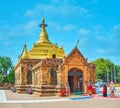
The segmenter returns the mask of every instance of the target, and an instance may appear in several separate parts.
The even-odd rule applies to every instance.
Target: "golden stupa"
[[[38,59],[53,58],[63,58],[65,55],[63,47],[59,47],[55,44],[52,44],[49,39],[48,36],[48,35],[45,28],[46,26],[44,18],[42,18],[42,24],[40,24],[41,29],[38,40],[28,52],[27,53],[26,45],[27,44],[25,44],[20,58],[31,59]]]

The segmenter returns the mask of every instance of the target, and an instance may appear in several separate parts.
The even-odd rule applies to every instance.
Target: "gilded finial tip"
[[[42,18],[42,22],[44,22],[44,18]]]

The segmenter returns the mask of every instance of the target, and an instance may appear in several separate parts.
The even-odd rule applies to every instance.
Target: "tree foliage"
[[[117,77],[116,78],[119,83],[120,81],[120,66],[116,66]]]
[[[2,81],[2,82],[13,83],[15,82],[15,78],[14,71],[15,70],[11,69],[8,75],[5,77],[4,78]]]
[[[0,57],[0,82],[14,82],[14,74],[13,65],[11,59],[8,57]]]
[[[12,68],[12,62],[10,58],[8,57],[0,57],[0,72],[5,75],[6,73],[7,75],[7,71]]]
[[[108,81],[113,80],[114,80],[114,75],[116,75],[116,78],[119,83],[120,79],[120,66],[118,66],[113,63],[108,59],[100,58],[99,58],[95,60],[91,63],[95,64],[96,68],[96,79],[102,79],[103,81],[107,81],[107,78],[110,80]],[[114,74],[114,72],[115,70],[116,74]]]

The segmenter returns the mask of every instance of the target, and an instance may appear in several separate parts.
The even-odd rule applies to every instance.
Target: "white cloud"
[[[35,26],[37,26],[37,21],[33,20],[31,21],[27,22],[29,23],[23,24],[18,24],[17,26],[13,27],[9,27],[8,34],[10,36],[14,36],[12,37],[16,36],[19,37],[20,36],[33,34],[34,30],[35,30]]]
[[[88,38],[81,38],[80,40],[80,44],[84,46],[84,45],[88,43]]]
[[[105,36],[100,36],[102,35],[98,36],[97,37],[98,41],[103,41],[101,42],[106,41],[109,39]]]
[[[19,25],[15,27],[11,27],[8,32],[8,36],[13,36],[11,37],[18,36],[20,32],[21,35],[20,31],[20,29],[23,34],[23,32],[20,25]]]
[[[53,22],[52,21],[48,22],[51,29],[58,31],[62,28],[61,27],[57,22]]]
[[[84,53],[88,55],[86,56],[94,56],[92,55],[99,57],[109,57],[109,59],[113,58],[115,58],[111,60],[115,61],[116,59],[118,64],[118,57],[120,57],[120,53],[119,49],[120,45],[120,24],[116,24],[116,25],[111,26],[113,27],[106,28],[103,26],[99,26],[93,27],[86,29],[87,28],[82,28],[79,30],[78,35],[80,39],[80,45],[82,50],[86,52]]]
[[[114,25],[113,28],[114,31],[120,31],[120,24],[116,24],[118,25]]]
[[[52,0],[51,3],[56,5],[60,3],[61,0]]]
[[[103,54],[105,53],[105,50],[101,49],[98,49],[98,53]]]
[[[89,0],[84,3],[87,5],[89,5],[96,4],[100,1],[98,0]]]
[[[53,23],[53,21],[49,21],[48,23],[50,28],[57,31],[63,30],[66,31],[76,30],[77,26],[76,28],[76,25],[69,24],[64,26],[62,26],[58,23],[54,21]]]
[[[59,0],[55,2],[54,0],[49,4],[36,4],[34,8],[26,11],[25,14],[25,16],[30,17],[32,17],[36,15],[39,15],[41,11],[41,15],[43,10],[47,15],[51,15],[52,14],[53,15],[54,14],[58,15],[59,14],[63,16],[69,16],[77,14],[80,15],[88,16],[90,14],[88,10],[80,6],[76,6],[72,4],[71,4],[67,1],[65,1],[59,2]],[[55,4],[57,5],[54,5]]]
[[[110,43],[109,43],[112,48],[114,47],[116,50],[119,46],[120,48],[120,24],[116,24],[118,25],[113,25],[115,26],[111,27],[110,33],[109,31],[107,35],[110,37],[108,39]]]
[[[87,35],[92,31],[82,28],[78,31],[78,34],[82,36]]]
[[[18,16],[19,14],[19,12],[17,10],[14,14],[14,16]]]
[[[99,51],[98,49],[98,52],[107,56],[118,57],[119,55],[119,50],[118,50],[120,46],[120,38],[119,40],[120,34],[120,24],[115,24],[117,25],[114,25],[111,27],[107,29],[105,28],[100,29],[96,29],[97,35],[94,35],[94,37],[97,37],[97,40],[96,40],[99,46],[98,47]],[[106,32],[102,30],[102,29],[106,30]],[[102,33],[104,35],[99,35]],[[99,48],[103,48],[103,49],[99,49]],[[104,48],[106,50],[103,50]]]
[[[120,36],[120,24],[116,24],[118,25],[114,25],[111,29],[112,33],[111,31],[112,37],[113,38],[119,38]]]
[[[30,16],[31,17],[35,15],[35,11],[33,10],[27,10],[25,14],[25,16]]]
[[[11,44],[11,42],[10,41],[6,41],[2,44],[4,44],[4,46],[10,46]]]
[[[37,21],[33,20],[31,21],[26,24],[22,26],[25,32],[26,31],[33,31],[35,26],[37,26]]]
[[[73,25],[70,24],[65,26],[64,25],[63,30],[68,31],[70,31],[76,29],[76,27],[77,26]]]

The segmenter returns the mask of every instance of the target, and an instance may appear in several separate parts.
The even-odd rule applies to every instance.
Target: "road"
[[[42,97],[34,96],[26,94],[20,94],[14,93],[8,90],[0,90],[0,108],[120,108],[120,98],[104,98],[101,96],[92,96],[94,97],[86,96],[78,96],[62,97]],[[118,90],[117,94],[117,96],[119,92]]]

